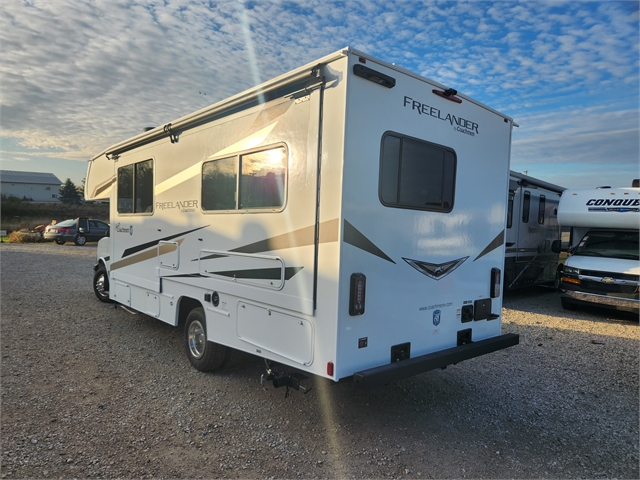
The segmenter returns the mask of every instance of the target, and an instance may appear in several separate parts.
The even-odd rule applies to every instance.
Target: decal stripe
[[[123,258],[146,249],[156,246],[160,241],[167,241],[175,238],[181,236],[191,233],[204,228],[208,227],[210,225],[204,225],[206,226],[196,228],[188,231],[182,232],[177,234],[162,238],[133,247],[131,247],[125,250],[121,258]]]
[[[112,271],[116,269],[124,267],[138,263],[158,256],[176,250],[175,245],[163,245],[158,253],[158,249],[150,250],[141,253],[136,255],[131,256],[128,258],[124,258],[111,264],[110,269]],[[176,242],[180,245],[185,239],[181,239]]]
[[[504,236],[505,230],[504,232],[504,228],[485,248],[474,260],[475,261],[499,247],[504,243]]]
[[[345,219],[344,222],[344,227],[343,238],[344,242],[352,245],[357,248],[361,249],[376,256],[395,264],[395,262],[358,230]]]
[[[280,280],[281,268],[266,268],[264,269],[237,270],[214,272],[207,272],[210,274],[241,279],[253,279],[276,280]],[[304,268],[302,267],[285,267],[285,280],[288,280],[301,270]]]
[[[233,278],[271,280],[279,280],[281,269],[277,268],[268,268],[264,269],[239,270],[233,271],[207,272],[211,275],[196,274],[181,274],[164,276],[164,278],[177,278],[181,277],[186,278],[208,278],[212,275],[218,275]],[[285,267],[285,280],[288,280],[304,268],[305,267]]]
[[[314,244],[315,226],[312,225],[307,227],[250,244],[230,250],[230,252],[241,253],[257,253],[306,246]],[[319,243],[325,243],[332,242],[338,240],[338,219],[333,219],[320,224],[320,234]]]
[[[96,197],[112,186],[115,182],[116,181],[116,177],[114,176],[108,180],[102,185],[98,186],[94,191],[92,197]]]

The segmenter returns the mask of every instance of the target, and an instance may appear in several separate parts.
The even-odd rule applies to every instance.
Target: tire
[[[66,241],[61,239],[54,239],[55,243],[59,245],[62,245],[66,243]]]
[[[75,245],[80,246],[82,246],[86,244],[86,237],[83,235],[77,235],[74,240]]]
[[[94,275],[93,282],[93,286],[94,292],[97,298],[102,302],[106,303],[110,303],[114,302],[109,298],[109,282],[108,275],[104,266],[100,266],[96,271]]]
[[[206,322],[203,308],[199,307],[192,310],[187,317],[184,328],[184,342],[186,354],[191,364],[198,370],[204,372],[213,371],[225,365],[229,356],[229,348],[206,340]]]
[[[561,304],[564,309],[569,310],[574,310],[576,309],[576,305],[573,303],[569,301],[564,297],[561,297]]]

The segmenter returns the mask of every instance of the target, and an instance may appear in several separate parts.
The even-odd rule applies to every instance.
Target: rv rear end
[[[97,296],[184,328],[186,356],[197,369],[207,371],[224,365],[229,347],[266,358],[269,379],[279,386],[299,387],[299,377],[277,373],[275,363],[336,381],[352,378],[362,387],[385,383],[515,345],[519,336],[501,332],[504,243],[512,120],[440,84],[347,48],[204,109],[110,147],[90,161],[85,192],[88,199],[111,198],[111,238],[99,244],[94,286]]]
[[[501,335],[505,224],[509,179],[509,167],[512,120],[450,89],[421,77],[356,52],[343,59],[346,83],[344,114],[330,109],[342,107],[340,102],[331,102],[331,89],[326,92],[325,119],[344,118],[344,151],[335,153],[341,159],[342,171],[331,177],[332,167],[323,163],[320,214],[327,210],[323,202],[336,202],[335,186],[340,185],[341,241],[339,245],[339,269],[337,347],[333,376],[335,380],[351,376],[363,387],[387,382],[516,344],[517,335]],[[332,155],[332,145],[325,141],[326,154]],[[325,129],[338,127],[326,120]]]
[[[640,310],[639,288],[640,284],[639,239],[640,211],[640,188],[605,188],[565,191],[562,195],[558,209],[558,221],[562,227],[571,227],[570,256],[564,263],[560,285],[562,307],[572,309],[577,306],[592,305],[636,313]],[[557,251],[560,245],[555,245]]]

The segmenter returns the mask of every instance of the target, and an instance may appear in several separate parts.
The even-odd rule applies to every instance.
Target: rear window
[[[382,138],[379,187],[379,196],[382,203],[390,207],[449,212],[453,209],[454,201],[456,166],[457,160],[455,152],[450,148],[394,133],[388,132]]]

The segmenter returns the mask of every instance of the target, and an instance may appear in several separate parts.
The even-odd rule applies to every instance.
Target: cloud
[[[2,136],[17,140],[23,149],[53,149],[60,158],[86,160],[110,145],[139,133],[145,127],[163,124],[349,45],[440,82],[514,117],[523,127],[514,134],[514,157],[532,162],[551,157],[558,161],[586,161],[594,164],[608,152],[627,164],[637,151],[637,122],[640,58],[637,2],[614,1],[592,2],[358,1],[343,2],[319,0],[273,1],[269,2],[184,0],[97,0],[93,2],[31,0],[4,2],[0,15]],[[544,145],[553,146],[553,153],[545,152]]]

